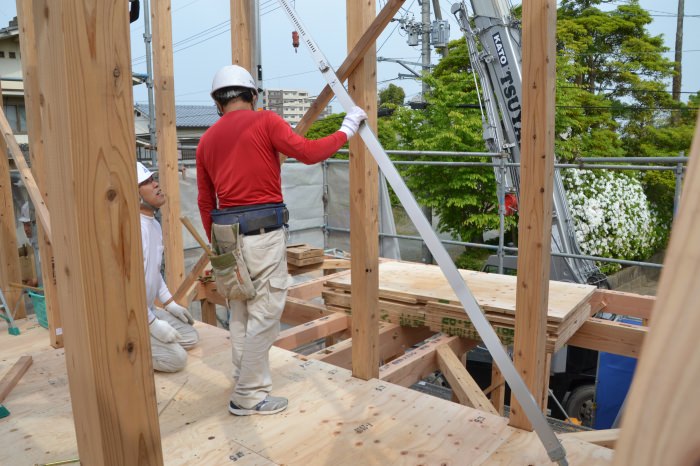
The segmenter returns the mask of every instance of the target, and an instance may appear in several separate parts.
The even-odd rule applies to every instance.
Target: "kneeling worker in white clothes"
[[[140,200],[140,214],[146,295],[153,364],[154,370],[164,372],[177,372],[185,367],[187,360],[187,350],[195,346],[199,340],[198,332],[193,326],[194,321],[188,309],[175,302],[161,274],[161,267],[164,248],[161,225],[155,217],[156,211],[165,204],[166,198],[152,172],[141,163],[137,161],[137,177]],[[155,307],[155,298],[164,304],[165,310]]]

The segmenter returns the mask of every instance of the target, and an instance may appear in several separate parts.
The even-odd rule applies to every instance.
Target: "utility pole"
[[[424,77],[430,70],[431,59],[430,50],[430,26],[431,22],[430,11],[430,0],[421,0],[422,16],[422,55],[421,53],[422,61],[422,68]],[[429,90],[428,86],[423,80],[421,98],[422,102],[426,102],[426,96]]]
[[[684,0],[678,0],[677,28],[675,41],[674,74],[672,81],[672,99],[677,102],[681,102],[682,70],[682,58],[683,36],[684,8]],[[671,120],[673,124],[678,124],[680,120],[680,112],[672,112]]]

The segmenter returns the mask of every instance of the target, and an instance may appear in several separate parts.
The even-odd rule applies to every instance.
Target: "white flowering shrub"
[[[660,222],[651,208],[640,182],[624,173],[606,170],[586,170],[568,169],[561,172],[571,213],[576,225],[576,238],[584,254],[597,256],[632,260],[648,258],[661,243],[657,228]],[[602,263],[598,265],[604,273],[612,273],[620,268],[618,264]]]

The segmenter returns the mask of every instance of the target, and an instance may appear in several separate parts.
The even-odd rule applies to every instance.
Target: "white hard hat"
[[[255,81],[249,72],[242,67],[237,65],[227,65],[218,70],[213,79],[211,93],[212,98],[215,91],[223,88],[232,87],[242,87],[251,89],[257,95],[257,87]]]
[[[153,173],[140,162],[136,162],[137,170],[137,182],[139,185],[153,176]]]
[[[22,223],[27,223],[31,222],[31,219],[29,203],[27,200],[21,207],[20,212],[20,216],[17,220]]]

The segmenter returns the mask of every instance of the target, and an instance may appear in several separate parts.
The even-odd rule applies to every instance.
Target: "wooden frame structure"
[[[36,52],[25,68],[28,84],[30,137],[33,147],[34,174],[23,174],[25,180],[36,180],[40,197],[31,199],[40,207],[49,199],[54,224],[48,222],[48,211],[38,213],[44,223],[42,259],[51,264],[54,257],[44,243],[54,247],[55,271],[55,289],[46,293],[57,298],[53,319],[64,329],[66,357],[79,453],[83,464],[163,464],[147,327],[141,308],[145,298],[142,272],[133,158],[134,140],[127,11],[120,2],[83,1],[17,0],[24,59]],[[378,364],[383,351],[397,351],[426,333],[379,324],[376,185],[376,167],[358,140],[353,140],[351,150],[353,318],[351,323],[299,298],[315,296],[323,279],[291,289],[286,313],[294,319],[311,324],[283,334],[279,344],[286,347],[349,330],[355,345],[341,344],[330,353],[313,357],[352,365],[353,376],[363,379],[377,378],[405,385],[435,367],[441,368],[458,388],[456,397],[463,403],[498,413],[502,403],[490,403],[473,385],[458,359],[471,343],[456,337],[437,336],[422,354],[406,354],[383,373]],[[530,64],[524,71],[524,113],[532,123],[523,130],[525,163],[523,183],[537,188],[525,196],[523,247],[530,281],[518,280],[518,316],[516,320],[516,362],[538,400],[543,401],[542,373],[545,367],[542,326],[531,326],[547,306],[548,241],[542,240],[551,201],[553,90],[553,0],[526,1],[523,19],[525,56]],[[673,279],[683,273],[692,282],[699,258],[678,246],[696,226],[698,215],[692,210],[700,175],[700,146],[697,131],[687,183],[692,187],[684,195],[669,258],[680,266],[664,273],[648,349],[633,388],[632,411],[622,428],[618,464],[630,464],[631,457],[646,465],[673,451],[673,459],[697,461],[697,435],[664,442],[668,449],[655,449],[653,439],[661,424],[635,421],[655,370],[653,359],[679,325],[691,339],[676,338],[679,352],[692,348],[692,333],[700,324],[690,313],[699,287]],[[373,116],[376,90],[374,41],[402,1],[389,1],[376,19],[374,2],[347,2],[349,57],[346,71],[352,96]],[[172,149],[172,44],[168,0],[154,0],[156,45],[160,121],[160,163],[169,177],[178,164]],[[580,346],[638,356],[646,329],[588,319],[568,342]],[[616,304],[629,311],[641,303],[646,317],[654,300],[600,291],[594,304]],[[699,381],[700,363],[684,369],[693,376],[683,388],[692,391]],[[232,11],[249,11],[253,0],[231,0]],[[177,251],[177,234],[167,233],[166,250]],[[637,432],[643,432],[649,456],[637,449]],[[513,424],[528,428],[515,407]],[[692,421],[679,410],[672,411],[689,427]],[[501,384],[494,384],[489,391],[502,397]],[[680,364],[667,364],[669,372],[683,370]],[[185,273],[169,272],[181,282]],[[249,51],[238,49],[233,56],[245,56]],[[4,251],[11,238],[2,237]],[[174,198],[177,184],[168,187]],[[245,40],[232,42],[244,48]],[[3,130],[6,143],[12,138]]]

